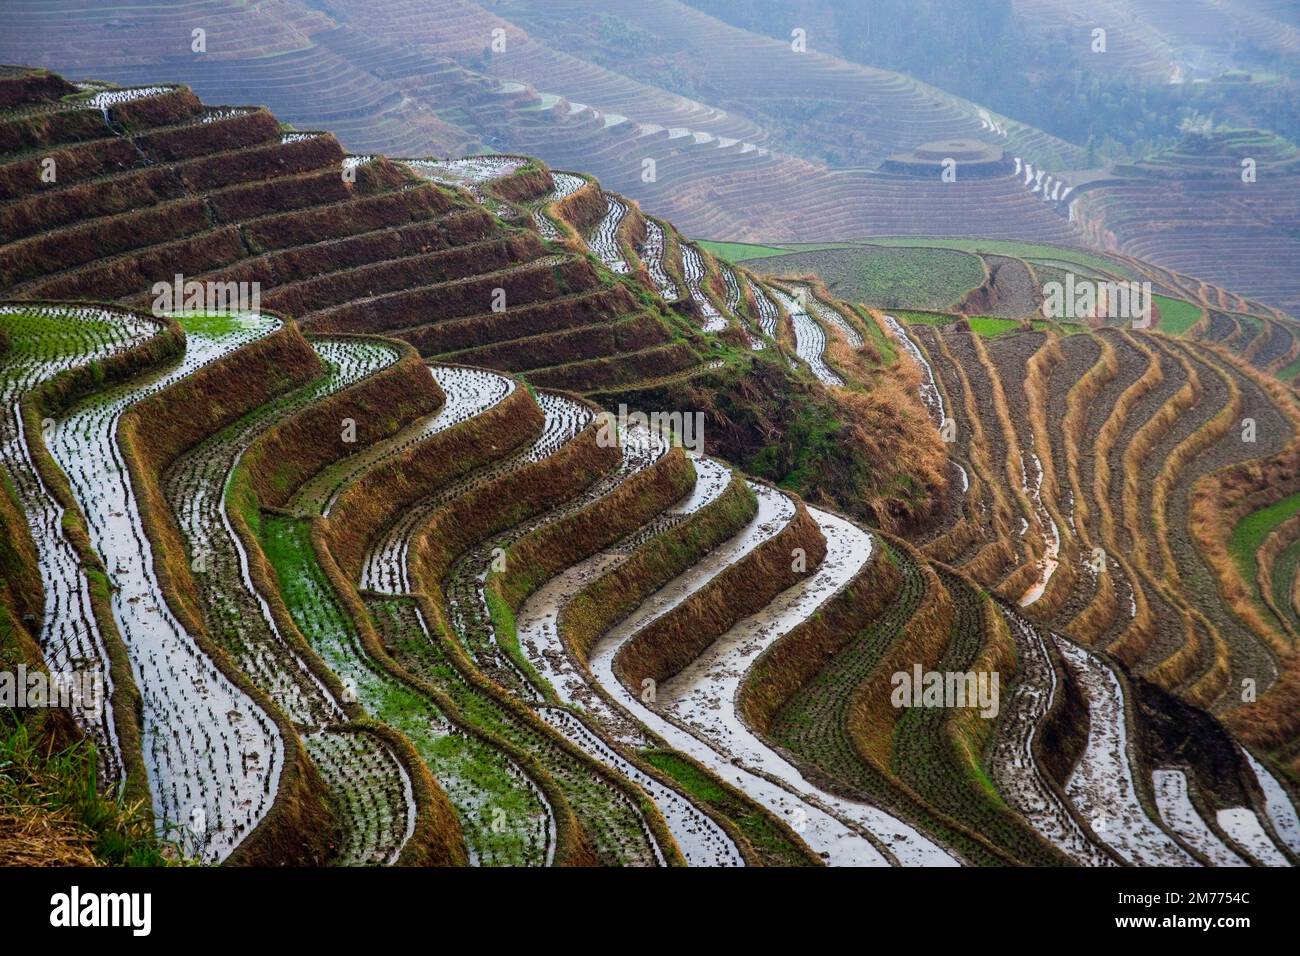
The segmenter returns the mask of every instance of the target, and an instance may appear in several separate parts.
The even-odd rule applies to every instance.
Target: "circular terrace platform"
[[[956,162],[958,178],[988,178],[1010,174],[1013,165],[1001,147],[970,139],[950,139],[921,144],[911,151],[886,158],[879,169],[883,172],[930,178],[940,176],[947,160]]]

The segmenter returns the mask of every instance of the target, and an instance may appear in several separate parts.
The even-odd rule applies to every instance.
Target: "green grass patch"
[[[1184,300],[1156,294],[1153,299],[1160,314],[1158,329],[1172,335],[1182,335],[1203,318],[1204,312],[1200,307]]]
[[[696,765],[675,752],[662,750],[644,750],[639,753],[647,762],[679,784],[690,796],[731,821],[745,836],[768,865],[779,866],[807,866],[810,862],[782,830],[759,808],[735,796]]]
[[[813,406],[802,410],[788,427],[788,434],[796,451],[793,462],[776,483],[782,488],[804,495],[825,471],[834,458],[833,439],[843,426],[824,408]],[[752,457],[744,467],[752,473],[771,475],[778,470],[778,448],[767,446]]]
[[[13,338],[21,341],[30,339],[36,342],[58,341],[68,336],[68,319],[55,313],[34,311],[10,313],[3,316],[4,325]],[[75,326],[77,333],[74,342],[93,335],[110,336],[114,329],[114,323],[108,320],[92,319],[77,319]]]
[[[1296,492],[1267,507],[1251,513],[1241,520],[1234,529],[1229,541],[1229,552],[1252,591],[1256,590],[1255,556],[1266,537],[1279,525],[1300,510],[1300,492]]]
[[[177,313],[175,317],[185,333],[213,337],[225,337],[238,333],[244,326],[244,317],[237,315],[222,313]]]
[[[861,307],[854,305],[852,307],[868,332],[868,336],[880,353],[882,363],[886,366],[892,365],[897,359],[897,349],[891,337],[887,335],[874,318]]]
[[[1300,374],[1300,357],[1293,361],[1293,362],[1281,369],[1276,373],[1276,377],[1283,381],[1288,381]]]
[[[705,240],[698,240],[697,244],[712,254],[729,262],[736,263],[750,259],[784,255],[791,250],[782,247],[756,244]]]
[[[357,629],[339,603],[317,559],[311,542],[309,522],[267,513],[263,516],[261,541],[274,570],[287,607],[303,635],[328,666],[349,687],[368,714],[406,735],[436,777],[447,785],[468,843],[482,858],[497,864],[519,865],[536,859],[536,847],[530,847],[526,828],[493,826],[493,810],[501,809],[506,820],[523,821],[536,818],[542,807],[535,796],[512,776],[512,765],[501,753],[477,737],[451,732],[436,704],[377,666],[362,648]],[[418,627],[404,635],[404,640],[430,643]]]
[[[532,663],[523,652],[519,642],[516,618],[514,613],[500,594],[494,588],[487,588],[485,594],[491,623],[496,633],[497,641],[500,646],[534,686],[539,688],[546,687],[547,683],[536,670]]]
[[[1133,278],[1139,278],[1132,271],[1122,264],[1081,250],[1055,245],[1002,240],[913,237],[887,237],[883,238],[873,238],[863,245],[894,247],[920,247],[952,249],[978,254],[990,254],[1021,258],[1051,260],[1055,262],[1082,266],[1102,272]]]
[[[967,319],[972,331],[986,338],[993,338],[1018,329],[1022,327],[1019,320],[984,316],[974,316]]]
[[[100,793],[97,783],[95,750],[85,741],[55,752],[31,733],[27,724],[0,715],[0,817],[12,815],[26,819],[40,814],[50,819],[103,864],[115,866],[164,866],[171,861],[164,845],[156,836],[144,804],[131,804],[120,798]],[[39,829],[33,832],[32,840],[42,839]]]
[[[1067,336],[1085,333],[1088,331],[1088,327],[1080,323],[1063,321],[1033,320],[1030,324],[1035,331],[1054,332],[1060,335]]]
[[[925,310],[950,309],[985,281],[984,265],[980,258],[960,250],[919,247],[892,247],[859,245],[785,252],[776,258],[753,262],[753,268],[790,274],[817,274],[838,298],[866,303],[883,308],[909,308]]]

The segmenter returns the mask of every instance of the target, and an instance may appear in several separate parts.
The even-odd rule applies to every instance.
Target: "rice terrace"
[[[1108,870],[1103,920],[1151,913],[1130,868],[1236,869],[1186,886],[1230,890],[1247,872],[1300,866],[1300,9],[1283,0],[498,0],[191,0],[185,3],[0,0],[0,777],[0,865],[93,868],[44,892],[37,923],[141,928],[158,913],[93,893],[89,874],[280,868],[748,867]],[[1222,898],[1171,918],[1239,919]]]

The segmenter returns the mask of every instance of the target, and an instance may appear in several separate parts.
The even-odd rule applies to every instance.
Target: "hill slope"
[[[1013,332],[986,347],[963,326],[936,331],[960,361],[936,373],[915,337],[885,314],[836,299],[811,275],[765,280],[716,258],[594,180],[512,155],[447,160],[347,157],[330,134],[286,131],[263,109],[205,106],[185,87],[74,88],[42,73],[0,75],[0,208],[16,238],[0,247],[0,383],[15,415],[3,424],[3,646],[107,681],[108,708],[68,708],[103,765],[183,855],[206,862],[485,865],[890,865],[1294,862],[1300,831],[1284,778],[1295,773],[1289,666],[1255,706],[1223,714],[1261,757],[1243,751],[1218,718],[1162,688],[1208,703],[1118,650],[1084,645],[1052,630],[1063,571],[1019,609],[1010,583],[1042,576],[1056,454],[1033,406],[1037,377],[1014,366],[1051,368],[1053,336]],[[1171,355],[1169,387],[1190,416],[1171,434],[1158,407],[1122,452],[1222,427],[1198,413],[1240,400],[1258,419],[1262,459],[1233,458],[1205,504],[1222,515],[1282,492],[1291,400],[1225,359],[1152,336],[1132,347]],[[261,302],[168,314],[163,294],[179,270],[205,290],[255,282]],[[986,558],[946,566],[908,542],[960,510]],[[976,690],[947,702],[897,698],[897,676],[969,671]],[[966,486],[936,427],[958,400],[949,381],[981,377],[963,396]],[[648,412],[703,413],[707,450],[682,448],[697,420],[611,420],[594,400]],[[1235,677],[1269,652],[1250,628],[1220,629]],[[1033,443],[1039,482],[1012,468],[1013,449]],[[782,479],[782,487],[746,477],[712,451]],[[1017,283],[993,281],[988,296],[1014,307]],[[835,496],[882,527],[872,530],[826,503]],[[1172,373],[1200,363],[1203,393]],[[1133,552],[1158,560],[1132,520]],[[1167,545],[1184,557],[1171,505]],[[1219,657],[1188,641],[1209,674]],[[60,172],[38,188],[43,158]]]

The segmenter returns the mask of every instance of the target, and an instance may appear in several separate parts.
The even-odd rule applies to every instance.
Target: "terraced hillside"
[[[264,110],[204,106],[186,87],[76,88],[49,74],[12,70],[0,77],[0,217],[26,226],[0,247],[0,386],[4,391],[0,652],[99,679],[108,705],[67,708],[110,784],[133,796],[165,853],[207,863],[422,865],[1043,865],[1296,863],[1300,849],[1288,625],[1260,631],[1217,553],[1272,556],[1272,575],[1292,566],[1287,463],[1296,411],[1290,393],[1220,348],[1120,329],[1019,331],[985,339],[960,325],[913,324],[837,297],[812,274],[766,279],[715,256],[583,173],[557,173],[523,155],[401,160],[345,155],[330,134],[286,131]],[[1095,540],[1116,558],[1095,586],[1098,623],[1130,593],[1159,628],[1119,627],[1108,641],[1064,619],[1080,541]],[[257,282],[257,305],[161,300],[177,274],[204,289]],[[970,695],[935,704],[920,687],[925,672],[971,675]],[[1116,406],[1116,425],[1045,428],[1049,397],[1062,393],[1067,423]],[[1124,400],[1092,401],[1049,380],[1066,370]],[[1226,683],[1248,675],[1259,684],[1257,704],[1230,708]],[[1181,580],[1225,590],[1219,606],[1179,600]],[[1257,420],[1249,449],[1231,443],[1238,415]],[[1092,457],[1070,443],[1096,433]],[[941,437],[955,418],[958,454]]]
[[[1300,310],[1300,297],[1290,265],[1297,255],[1295,231],[1288,225],[1296,219],[1297,153],[1293,144],[1265,132],[1254,130],[1217,130],[1189,134],[1182,144],[1133,166],[1122,166],[1076,190],[1072,214],[1090,240],[1099,247],[1158,262],[1173,269],[1198,276],[1293,314]],[[1252,250],[1250,255],[1237,254],[1244,246]]]
[[[849,429],[862,413],[800,374],[782,354],[753,347],[764,341],[734,274],[623,199],[582,174],[556,173],[525,157],[502,156],[451,161],[347,156],[328,133],[284,133],[266,110],[202,105],[187,88],[142,88],[120,92],[107,117],[84,107],[102,92],[67,93],[70,99],[43,107],[45,119],[14,119],[14,135],[32,139],[10,166],[6,214],[15,238],[0,254],[0,271],[11,294],[33,297],[100,296],[143,306],[153,303],[157,282],[258,283],[262,306],[290,314],[313,333],[377,333],[409,342],[425,357],[525,374],[529,383],[615,399],[655,395],[660,407],[687,411],[723,409],[729,426],[712,433],[710,449],[746,461],[771,480],[794,478],[800,491],[826,495],[863,514],[886,507],[904,515],[929,508],[929,489],[923,486],[900,496],[889,473],[863,457],[849,440]],[[62,171],[53,187],[26,194],[24,176],[41,169],[42,148]],[[800,469],[815,454],[831,466],[821,472]],[[802,418],[787,413],[796,397],[807,407]],[[877,501],[862,502],[862,488],[871,488]]]
[[[712,242],[704,244],[720,256],[743,262],[747,268],[776,276],[816,275],[833,295],[894,313],[910,323],[943,324],[964,315],[985,333],[997,333],[1028,324],[1042,327],[1051,308],[1044,293],[1054,284],[1062,291],[1089,284],[1095,289],[1107,288],[1083,314],[1076,311],[1052,318],[1069,331],[1081,325],[1116,324],[1109,296],[1122,303],[1122,289],[1109,284],[1150,283],[1151,303],[1150,325],[1168,334],[1220,345],[1257,369],[1291,384],[1300,370],[1300,330],[1288,313],[1210,282],[1130,256],[1048,244],[971,239],[898,237],[860,243],[792,244],[781,247]]]
[[[1115,56],[1107,65],[1081,58],[1080,63],[1095,69],[1124,69],[1157,83],[1182,82],[1210,78],[1275,57],[1294,58],[1300,51],[1300,33],[1294,25],[1294,11],[1285,4],[1258,3],[1246,0],[1172,2],[1168,0],[1089,0],[1084,4],[1069,4],[1056,0],[1016,0],[1016,10],[1029,23],[1046,32],[1062,29],[1087,38],[1094,23],[1107,23],[1113,36],[1107,52]]]
[[[1081,166],[1080,149],[896,73],[858,66],[822,53],[815,40],[808,54],[722,23],[674,0],[657,3],[649,21],[642,4],[618,3],[477,4],[466,0],[381,0],[360,13],[349,4],[290,1],[253,7],[224,0],[206,0],[175,10],[156,3],[93,10],[78,0],[20,3],[0,47],[0,61],[31,61],[75,75],[139,86],[162,74],[190,84],[206,101],[263,103],[299,127],[330,129],[351,152],[405,156],[459,154],[479,148],[538,156],[555,168],[590,171],[610,188],[649,205],[692,235],[809,240],[930,231],[1067,241],[1078,236],[1066,215],[1011,176],[947,183],[881,174],[874,169],[887,157],[936,140],[973,136],[1047,170]],[[688,90],[649,51],[658,48],[705,67]],[[637,46],[618,52],[612,26],[636,21]],[[190,48],[193,28],[205,29],[206,50],[197,56]],[[85,44],[87,33],[105,40]]]
[[[923,390],[938,423],[949,422],[954,474],[966,492],[926,549],[935,556],[968,567],[977,580],[1083,641],[1106,643],[1135,669],[1207,706],[1226,705],[1246,678],[1267,687],[1285,667],[1290,638],[1274,641],[1269,629],[1292,626],[1258,616],[1242,582],[1256,579],[1253,557],[1267,534],[1290,513],[1284,503],[1262,517],[1242,521],[1259,507],[1232,500],[1235,493],[1285,499],[1287,484],[1266,495],[1261,486],[1290,473],[1295,413],[1293,392],[1280,386],[1295,377],[1296,326],[1289,317],[1206,284],[1129,260],[1030,245],[904,240],[892,247],[844,246],[745,261],[749,266],[785,274],[824,273],[838,294],[864,298],[882,308],[897,331],[907,332],[924,367]],[[1098,314],[1048,321],[1042,317],[1042,284],[1068,276],[1101,280],[1145,279],[1156,290],[1149,331]],[[984,260],[986,279],[976,287],[977,273],[958,283],[956,270],[939,268],[955,254]],[[947,301],[946,312],[897,310],[892,305],[911,296],[917,301]],[[1284,531],[1259,558],[1268,568],[1286,536]],[[999,281],[1012,266],[1034,281]],[[1266,586],[1253,604],[1273,602],[1275,589]]]
[[[953,494],[947,515],[920,544],[924,555],[960,569],[1016,611],[1012,631],[1032,621],[1115,658],[1141,690],[1166,706],[1170,693],[1217,715],[1237,734],[1295,772],[1294,728],[1288,714],[1296,663],[1290,558],[1275,563],[1291,542],[1297,409],[1294,393],[1228,350],[1156,332],[1079,325],[1010,330],[972,319],[915,314],[890,322],[924,370],[921,387],[939,427],[948,431]]]
[[[1269,753],[1283,773],[1296,772],[1294,726],[1288,715],[1295,685],[1293,563],[1296,399],[1291,388],[1297,328],[1289,317],[1196,280],[1128,258],[1094,256],[1029,244],[902,240],[878,246],[840,244],[770,257],[771,250],[710,244],[754,269],[789,277],[824,276],[838,295],[870,301],[922,371],[917,388],[949,445],[950,503],[946,516],[918,540],[923,554],[960,570],[1003,602],[1020,652],[1051,646],[1030,628],[1049,629],[1117,661],[1152,715],[1177,697],[1218,716],[1234,735]],[[1096,314],[1045,322],[1042,295],[1009,294],[1012,289],[1042,290],[1037,282],[999,282],[999,273],[1013,267],[1037,280],[1145,279],[1155,286],[1151,331]],[[839,677],[835,667],[862,667],[849,655],[822,678],[768,717],[789,747],[806,746],[831,774],[838,746],[813,729]],[[1096,774],[1077,764],[1067,794],[1090,814],[1101,813],[1114,797],[1151,804],[1147,795],[1086,795],[1117,769]],[[1184,779],[1157,769],[1155,796],[1165,823],[1178,817]],[[1167,726],[1144,759],[1151,768],[1172,757],[1189,738]],[[1164,859],[1144,837],[1119,850],[1152,863]],[[960,278],[961,255],[984,263],[984,277]],[[897,310],[908,298],[948,312]],[[1214,747],[1231,756],[1238,747],[1219,730]],[[853,776],[860,788],[883,786],[880,777]],[[1202,832],[1202,850],[1230,859]],[[877,774],[891,770],[886,750],[876,761]],[[846,689],[860,686],[862,670],[852,670]],[[1051,837],[1060,849],[1067,834],[1058,828]],[[1026,796],[1019,808],[1040,805]]]
[[[1282,309],[1293,309],[1300,292],[1285,269],[1295,217],[1289,180],[1266,128],[1294,129],[1295,12],[1255,1],[1170,3],[1165,0],[1018,0],[1006,14],[1065,58],[1060,73],[1095,70],[1133,85],[1187,91],[1177,109],[1204,112],[1215,124],[1250,128],[1216,150],[1213,176],[1173,151],[1148,165],[1104,167],[1083,142],[1071,143],[903,74],[857,64],[836,54],[841,39],[823,3],[799,7],[813,40],[799,53],[782,31],[769,38],[728,24],[678,0],[653,3],[513,0],[505,2],[378,0],[360,14],[350,3],[295,0],[251,6],[226,0],[93,7],[78,0],[16,1],[13,26],[0,41],[0,61],[26,61],[126,85],[144,85],[161,73],[188,83],[209,102],[263,103],[298,127],[330,129],[357,155],[419,156],[502,150],[539,157],[555,168],[580,168],[669,218],[690,235],[749,241],[797,241],[933,234],[1090,244],[1208,279]],[[890,158],[960,138],[1005,153],[1001,175],[986,177],[901,176]],[[1255,158],[1263,173],[1249,191],[1237,189],[1240,157]],[[1091,32],[1100,22],[1109,31],[1106,55],[1090,53]],[[1230,254],[1263,236],[1259,255]],[[194,29],[205,30],[202,50],[192,50]],[[1133,150],[1144,150],[1155,133],[1143,132]]]

